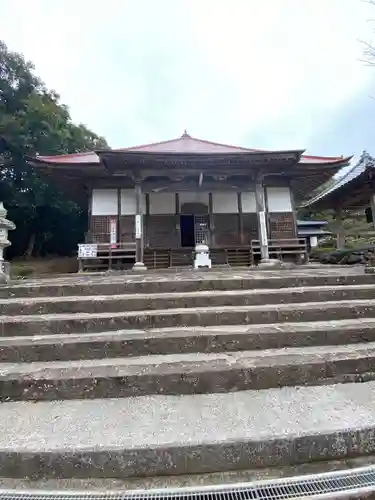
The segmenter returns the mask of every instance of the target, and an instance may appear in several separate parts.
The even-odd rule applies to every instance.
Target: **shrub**
[[[33,275],[35,271],[33,267],[28,265],[16,264],[18,265],[11,266],[11,274],[13,278],[18,279],[24,279]]]
[[[329,254],[337,250],[336,249],[335,247],[320,247],[320,246],[312,249],[310,253],[310,258],[314,259],[318,259],[322,254]]]

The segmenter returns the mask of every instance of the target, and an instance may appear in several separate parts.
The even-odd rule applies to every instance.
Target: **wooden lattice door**
[[[195,215],[194,218],[195,240],[195,244],[209,244],[209,229],[208,216],[206,215]]]

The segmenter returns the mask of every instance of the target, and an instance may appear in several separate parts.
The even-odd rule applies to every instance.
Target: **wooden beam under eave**
[[[192,182],[188,183],[186,182],[174,183],[170,183],[159,181],[155,181],[153,182],[143,182],[142,187],[144,192],[153,192],[153,190],[159,190],[159,192],[194,191],[198,190],[205,191],[218,191],[223,190],[236,192],[240,190],[245,191],[255,191],[254,183],[243,184],[239,183],[238,184],[226,182],[204,182],[203,187],[199,189],[198,182]]]

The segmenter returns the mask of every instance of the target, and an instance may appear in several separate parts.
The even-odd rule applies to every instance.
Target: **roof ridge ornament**
[[[181,137],[182,139],[186,138],[190,138],[192,137],[188,134],[186,129],[185,128],[184,132]]]

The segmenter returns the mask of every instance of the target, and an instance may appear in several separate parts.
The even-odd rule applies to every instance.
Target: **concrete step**
[[[333,300],[360,300],[375,299],[375,284],[369,285],[352,285],[320,286],[251,290],[204,291],[163,294],[136,294],[80,296],[23,298],[11,299],[0,299],[0,315],[28,315],[78,313],[115,313],[129,311],[135,311],[180,308],[235,306],[310,302],[323,302]]]
[[[87,313],[39,315],[1,316],[0,337],[79,333],[97,333],[97,332],[139,328],[143,329],[190,326],[212,326],[246,324],[263,324],[289,322],[301,322],[320,321],[323,313],[326,320],[336,320],[375,317],[375,300],[326,301],[323,307],[321,302],[282,304],[268,304],[260,306],[228,306],[214,307],[178,308],[174,309],[91,314]]]
[[[0,361],[11,362],[61,361],[140,356],[163,354],[229,352],[278,348],[346,344],[366,342],[375,342],[375,318],[292,323],[281,323],[257,325],[235,325],[200,327],[166,328],[146,330],[126,330],[81,334],[72,334],[41,335],[21,337],[0,337]]]
[[[116,398],[157,394],[168,394],[172,395],[214,393],[233,391],[269,389],[275,387],[305,385],[320,385],[338,382],[361,382],[375,379],[375,342],[335,346],[320,346],[217,353],[195,353],[87,360],[22,363],[2,363],[0,369],[0,401]]]
[[[172,396],[152,396],[96,401],[76,401],[4,403],[0,407],[0,472],[5,477],[54,478],[118,478],[203,473],[292,465],[373,454],[375,450],[375,382],[361,384],[273,389],[265,391],[246,391],[224,394]]]
[[[343,471],[351,472],[374,466],[375,462],[375,455],[367,455],[363,457],[347,458],[276,467],[270,467],[241,470],[195,474],[169,475],[142,477],[134,477],[117,479],[92,477],[82,478],[45,478],[37,479],[0,477],[0,489],[15,490],[20,494],[26,490],[38,490],[39,494],[46,492],[51,493],[56,496],[57,492],[68,495],[72,491],[78,491],[82,494],[89,492],[100,491],[121,493],[123,499],[126,490],[146,490],[149,494],[151,489],[180,488],[200,488],[207,486],[238,485],[238,483],[266,481],[269,487],[269,481],[304,476],[309,476],[305,479],[313,479],[311,476],[315,476],[318,481],[322,479],[322,474],[332,474]],[[347,498],[351,500],[362,498],[370,499],[369,495],[358,494],[358,489],[355,495],[349,490],[347,496],[340,494],[340,499]],[[143,492],[136,491],[141,494],[144,499]],[[335,494],[332,498],[338,498]]]
[[[339,274],[328,268],[323,274],[315,270],[285,271],[234,271],[218,272],[214,273],[206,272],[165,273],[160,275],[150,273],[142,276],[121,275],[98,277],[72,276],[74,277],[48,280],[31,281],[27,283],[16,283],[6,286],[0,286],[0,298],[4,299],[22,297],[50,297],[74,295],[79,296],[131,294],[138,293],[166,293],[217,290],[230,290],[317,286],[322,286],[374,284],[374,275],[364,274],[359,270],[345,270],[345,273]]]

